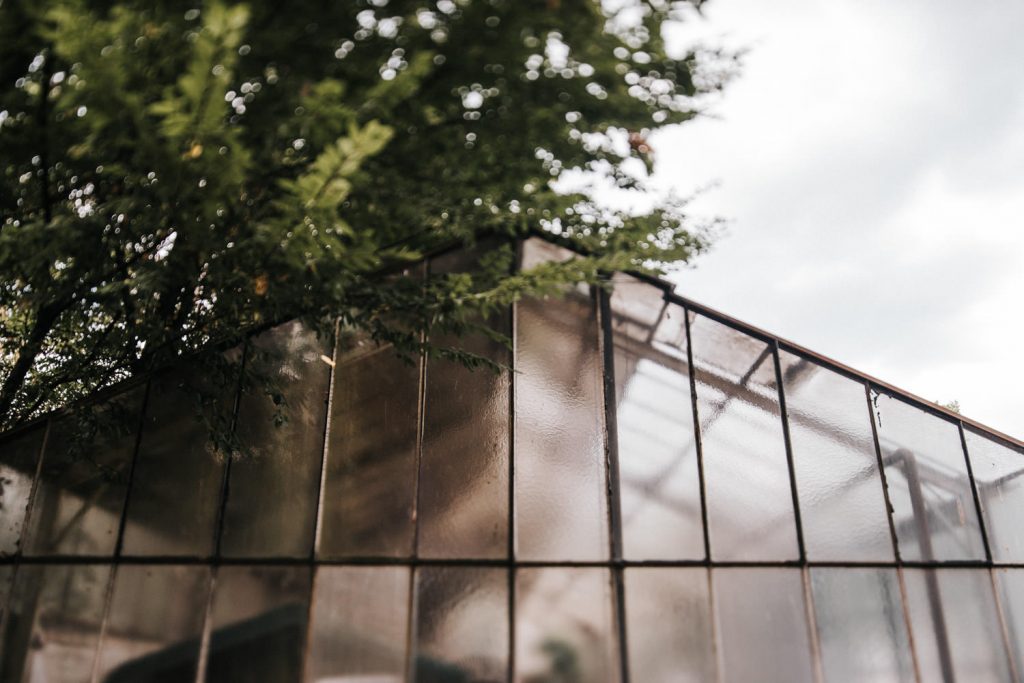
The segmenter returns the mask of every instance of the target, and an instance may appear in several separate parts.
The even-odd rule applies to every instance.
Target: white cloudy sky
[[[653,140],[659,181],[687,192],[712,180],[721,184],[701,197],[695,208],[730,218],[728,233],[694,269],[674,275],[681,293],[931,400],[959,400],[963,414],[1019,438],[1024,437],[1024,43],[1024,2],[984,0],[969,3],[936,0],[716,0],[706,7],[706,21],[692,23],[670,37],[680,44],[698,34],[750,49],[743,73],[709,117],[664,133]]]

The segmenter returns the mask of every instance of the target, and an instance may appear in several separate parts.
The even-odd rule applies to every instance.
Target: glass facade
[[[243,351],[247,361],[271,370],[290,419],[275,427],[273,399],[237,380],[203,385],[205,399],[234,406],[236,428],[252,454],[224,462],[206,449],[202,405],[181,388],[182,372],[164,373],[111,399],[109,408],[128,415],[125,431],[98,436],[86,449],[68,447],[68,421],[59,415],[0,438],[0,682],[308,681],[321,683],[509,681],[539,683],[722,681],[1021,681],[1024,640],[1024,447],[633,276],[617,275],[610,290],[578,288],[553,299],[520,301],[494,324],[511,335],[513,349],[479,338],[466,344],[514,371],[467,370],[435,359],[407,363],[390,350],[342,334],[333,351],[295,322],[254,336]],[[573,254],[530,239],[520,245],[522,266]],[[466,261],[449,253],[428,264],[431,272],[457,271]]]

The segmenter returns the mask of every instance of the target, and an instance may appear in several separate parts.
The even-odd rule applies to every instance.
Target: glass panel
[[[141,385],[109,405],[76,418],[63,418],[53,423],[43,458],[40,476],[26,532],[25,555],[75,555],[112,556],[115,550],[125,499],[145,387]]]
[[[330,432],[323,497],[323,516],[318,547],[319,555],[325,557],[368,556],[409,556],[413,553],[419,380],[419,365],[404,362],[391,347],[377,347],[371,342],[355,343],[351,351],[339,352],[335,373]]]
[[[794,568],[721,568],[712,570],[717,642],[718,665],[722,681],[752,681],[788,683],[813,680],[811,652],[806,617],[804,592],[801,570]]]
[[[602,360],[598,345],[600,332],[593,297],[575,289],[557,298],[523,300],[516,305],[515,497],[517,557],[528,560],[600,560],[608,558],[609,546],[604,441]],[[541,258],[550,245],[524,242],[524,266]],[[554,255],[564,256],[564,249]]]
[[[153,380],[151,387],[129,495],[122,553],[126,555],[211,555],[214,549],[214,529],[219,506],[224,464],[210,448],[208,428],[200,414],[208,420],[217,401],[229,401],[237,382],[236,378],[213,375],[208,379],[195,376],[204,369],[196,368],[183,377],[180,372],[167,373]]]
[[[91,677],[105,604],[110,569],[109,565],[22,565],[18,570],[10,607],[10,614],[4,636],[2,664],[0,668],[0,681],[44,681],[48,683],[87,683]]]
[[[508,572],[501,568],[467,567],[438,567],[419,567],[416,573],[415,680],[419,683],[447,683],[455,681],[494,682],[506,680],[508,664]]]
[[[813,599],[825,680],[831,683],[838,681],[914,681],[915,677],[912,656],[904,616],[899,580],[895,569],[852,568],[812,568],[810,572]]]
[[[627,559],[696,559],[704,557],[701,503],[683,308],[664,301],[662,290],[625,276],[617,276],[611,301],[617,411],[617,427],[624,554]]]
[[[1024,669],[1024,569],[997,569],[993,570],[997,582],[1001,607],[1009,643],[1018,676]]]
[[[308,567],[267,567],[223,566],[218,569],[214,585],[211,632],[206,678],[210,681],[244,683],[257,680],[268,683],[286,683],[298,680],[301,676],[303,640],[305,636],[310,588],[310,571]]]
[[[705,317],[697,316],[691,321],[691,337],[703,452],[709,531],[712,557],[717,560],[741,561],[793,560],[799,557],[788,466],[783,435],[772,349],[765,343]]]
[[[785,352],[779,352],[786,400],[793,457],[807,558],[820,561],[893,561],[894,553],[864,386],[826,369],[807,359]]]
[[[306,676],[307,682],[332,683],[343,681],[364,681],[375,683],[398,683],[405,680],[410,575],[407,567],[348,566],[344,567],[322,567],[317,571]]]
[[[175,681],[192,681],[195,675],[203,624],[207,605],[210,576],[208,567],[162,565],[158,566],[122,565],[117,568],[113,593],[100,652],[99,680],[103,683],[129,683]]]
[[[0,443],[0,555],[11,555],[19,550],[22,531],[40,454],[43,443],[44,427],[40,426],[22,433],[12,439],[8,439]]]
[[[939,570],[905,569],[904,573],[911,626],[923,681],[958,680],[976,682],[1010,680],[1008,661],[994,600],[990,575],[988,569],[945,569]]]
[[[221,555],[236,557],[307,557],[312,549],[323,446],[330,367],[323,359],[329,352],[315,334],[297,322],[290,322],[254,338],[247,360],[269,383],[264,387],[246,387],[240,401],[237,431],[250,451],[230,465],[228,496],[221,542]],[[278,415],[276,401],[281,401],[285,409]]]
[[[620,680],[614,623],[610,575],[608,569],[551,567],[523,569],[517,571],[515,640],[516,682],[531,683],[538,681],[572,681],[576,683],[609,683]]]
[[[997,562],[1024,562],[1024,526],[1020,522],[1024,515],[1024,453],[974,433],[965,429],[965,438],[984,518],[992,559]]]
[[[625,594],[630,674],[631,680],[649,683],[677,683],[713,681],[717,677],[707,570],[702,568],[630,568],[625,571]]]
[[[874,398],[879,438],[901,558],[912,561],[985,559],[976,510],[958,430],[955,425],[884,394],[876,394]]]

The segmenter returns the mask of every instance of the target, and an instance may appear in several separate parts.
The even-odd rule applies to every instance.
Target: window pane
[[[104,611],[110,569],[109,565],[22,565],[18,570],[10,607],[10,614],[4,636],[2,664],[0,668],[0,681],[44,681],[48,683],[85,683],[90,680]]]
[[[895,569],[850,568],[812,568],[810,572],[814,606],[825,680],[830,683],[840,681],[914,681],[915,677],[911,652],[904,616],[899,580]]]
[[[195,674],[210,582],[209,568],[196,566],[170,566],[121,565],[117,568],[113,593],[100,653],[99,680],[105,683],[136,683],[140,681],[192,681]]]
[[[1024,453],[965,429],[965,438],[984,518],[992,559],[997,562],[1024,562],[1024,526],[1020,523],[1024,515]]]
[[[508,638],[508,570],[499,568],[453,567],[420,567],[416,573],[415,680],[419,683],[446,683],[454,681],[505,681],[507,672]]]
[[[681,307],[666,303],[661,290],[632,278],[618,275],[611,301],[617,409],[617,427],[624,554],[627,559],[695,559],[704,557],[704,546],[691,391],[687,356],[684,312]]]
[[[113,402],[79,419],[63,418],[53,423],[44,454],[37,488],[26,532],[25,555],[48,555],[52,554],[110,556],[114,553],[127,491],[127,485],[135,444],[145,387],[141,385]]]
[[[719,669],[722,681],[775,681],[782,683],[813,680],[811,655],[801,570],[794,568],[720,568],[712,570]]]
[[[1024,670],[1024,569],[993,569],[997,583],[1002,613],[1010,646],[1018,675]]]
[[[976,682],[1010,680],[1007,658],[993,595],[991,580],[988,569],[944,569],[940,570],[904,569],[911,626],[923,681],[956,680]]]
[[[516,305],[515,406],[515,496],[517,557],[528,560],[601,560],[608,557],[609,545],[604,442],[602,361],[598,343],[600,334],[593,297],[574,289],[560,298],[522,300]],[[563,249],[548,254],[548,247],[533,240],[524,243],[524,267],[549,255],[560,259],[568,255]]]
[[[296,322],[290,322],[254,338],[247,360],[272,383],[267,387],[246,387],[240,401],[237,432],[252,451],[232,462],[221,544],[221,554],[234,557],[275,556],[301,557],[309,555],[312,549],[323,446],[330,367],[321,357],[330,352],[315,334]],[[275,423],[275,394],[283,400],[285,422],[277,427]]]
[[[516,681],[522,683],[537,681],[572,681],[576,683],[608,683],[620,680],[609,571],[604,568],[519,568],[516,579]]]
[[[322,557],[371,556],[409,556],[413,553],[419,377],[419,366],[402,361],[390,346],[379,348],[370,342],[357,344],[353,350],[339,353],[335,374],[330,433],[323,495],[323,515],[318,550]]]
[[[210,416],[218,402],[231,402],[237,378],[217,375],[201,379],[195,376],[204,369],[197,368],[183,379],[180,372],[172,372],[153,379],[130,489],[122,553],[126,555],[211,555],[214,548],[214,531],[222,486],[223,463],[210,447],[208,429],[198,412]]]
[[[379,683],[398,683],[405,680],[409,597],[409,569],[405,567],[350,566],[346,567],[320,567],[316,575],[306,679],[311,682],[326,683],[349,680]]]
[[[630,568],[625,571],[625,591],[631,680],[649,683],[698,683],[715,680],[716,667],[707,570],[702,568]]]
[[[782,428],[772,349],[765,343],[703,316],[696,316],[691,323],[691,335],[705,473],[709,530],[712,557],[717,560],[791,560],[799,557],[796,535],[790,481]]]
[[[218,569],[214,585],[211,633],[206,677],[208,681],[244,683],[257,680],[268,683],[288,683],[300,679],[310,590],[310,570],[306,567],[285,567],[223,566]]]
[[[953,560],[984,559],[984,551],[972,492],[958,430],[954,424],[924,412],[887,395],[881,394],[875,396],[878,432],[901,557],[905,560]]]
[[[780,351],[780,358],[806,551],[809,559],[823,561],[892,561],[894,554],[864,386],[796,355]]]
[[[12,555],[20,548],[21,536],[33,483],[43,442],[44,427],[40,426],[19,434],[17,437],[0,442],[0,525],[0,555]]]

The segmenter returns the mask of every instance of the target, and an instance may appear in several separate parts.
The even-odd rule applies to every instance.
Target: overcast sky
[[[705,7],[707,20],[689,24],[669,37],[680,45],[697,34],[749,49],[743,73],[708,117],[654,137],[658,181],[687,193],[711,180],[720,182],[693,207],[732,220],[727,233],[695,268],[675,275],[680,293],[931,400],[960,402],[962,414],[1021,439],[1024,435],[1024,40],[1024,2],[980,0],[970,3],[941,0],[715,0]]]

